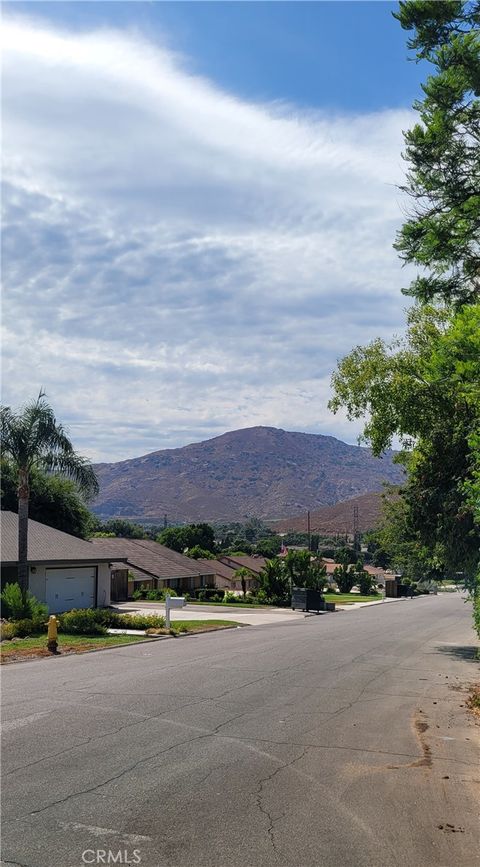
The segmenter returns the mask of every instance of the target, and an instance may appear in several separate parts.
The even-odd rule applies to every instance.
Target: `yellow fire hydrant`
[[[57,641],[57,629],[58,625],[56,615],[51,615],[48,622],[47,641],[47,646],[49,651],[53,653],[57,653],[58,644]]]

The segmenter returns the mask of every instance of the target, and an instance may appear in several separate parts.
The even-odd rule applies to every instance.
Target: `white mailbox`
[[[176,609],[185,607],[186,601],[184,597],[175,597],[167,595],[165,600],[166,620],[166,628],[170,628],[170,609]]]

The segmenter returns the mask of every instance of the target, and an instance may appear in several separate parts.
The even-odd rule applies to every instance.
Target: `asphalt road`
[[[86,863],[139,863],[145,867],[274,867],[478,867],[480,843],[476,804],[479,780],[477,727],[464,708],[465,684],[479,678],[472,654],[471,610],[458,595],[451,594],[272,625],[197,636],[90,654],[6,666],[3,671],[3,863],[35,867],[79,867]]]

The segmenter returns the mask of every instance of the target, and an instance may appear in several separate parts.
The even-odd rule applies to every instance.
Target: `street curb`
[[[244,626],[249,626],[252,624],[235,624],[234,626],[228,627],[219,627],[201,632],[183,633],[176,635],[153,635],[134,642],[126,642],[121,644],[97,648],[81,651],[75,653],[59,654],[52,654],[49,656],[33,657],[29,659],[20,659],[10,662],[4,662],[0,665],[14,665],[19,663],[44,661],[51,659],[63,659],[75,656],[80,656],[128,647],[136,646],[163,640],[192,637],[208,634],[215,632],[233,631]]]

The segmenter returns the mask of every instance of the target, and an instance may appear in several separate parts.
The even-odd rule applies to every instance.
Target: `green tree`
[[[31,473],[30,487],[29,518],[75,536],[82,538],[89,538],[96,527],[97,519],[86,506],[83,499],[74,483],[67,479],[55,476],[49,476],[36,470]],[[18,512],[18,487],[17,472],[9,461],[3,460],[1,470],[2,509]]]
[[[479,532],[474,505],[476,479],[480,470],[480,457],[474,441],[480,426],[480,305],[467,305],[453,315],[447,310],[426,306],[413,308],[409,313],[407,335],[389,345],[378,339],[366,347],[358,347],[340,363],[333,377],[334,397],[330,403],[334,411],[344,405],[350,418],[370,417],[364,427],[363,438],[371,444],[374,454],[379,455],[392,445],[393,436],[397,436],[404,447],[402,458],[407,470],[407,480],[401,495],[409,510],[409,523],[418,535],[418,542],[430,552],[430,559],[444,562],[449,571],[465,570],[471,575],[478,560]]]
[[[289,550],[284,559],[285,567],[290,579],[291,586],[303,587],[307,586],[307,582],[310,570],[311,562],[311,555],[310,551],[305,551]]]
[[[214,553],[215,549],[214,530],[209,524],[203,523],[199,523],[165,529],[157,537],[157,542],[181,553],[187,549],[197,546],[210,552]]]
[[[134,539],[144,539],[148,538],[148,534],[142,526],[121,518],[112,518],[100,524],[97,529],[96,535],[111,536]]]
[[[211,559],[211,560],[215,559],[215,555],[212,552],[202,548],[198,545],[196,545],[188,549],[188,557],[195,559]]]
[[[266,560],[265,564],[259,576],[259,580],[260,586],[270,601],[282,602],[286,600],[289,594],[290,584],[286,568],[283,560],[277,556]]]
[[[256,577],[250,569],[246,567],[240,567],[235,571],[234,576],[236,578],[240,578],[243,596],[246,597],[247,587],[247,580],[252,579]]]
[[[395,500],[384,502],[383,513],[380,526],[375,532],[375,536],[381,551],[386,552],[391,567],[405,578],[415,581],[432,578],[444,569],[444,564],[437,559],[433,548],[422,541],[422,533],[417,527],[415,521],[415,515],[411,512],[408,501],[402,496]]]
[[[91,463],[85,458],[77,454],[64,428],[56,420],[53,410],[46,400],[44,392],[40,392],[37,399],[27,404],[17,413],[7,406],[1,407],[0,421],[3,455],[13,466],[17,475],[18,515],[18,581],[24,595],[28,590],[28,521],[31,477],[36,470],[59,475],[71,479],[85,496],[92,496],[98,493],[98,483]]]
[[[336,562],[344,565],[353,564],[358,560],[358,554],[353,550],[355,549],[345,546],[338,548],[335,554],[335,558]]]
[[[253,546],[243,538],[239,538],[237,537],[232,540],[230,545],[226,552],[232,554],[244,554],[249,555],[253,553]]]
[[[255,546],[255,552],[258,554],[267,558],[273,558],[279,554],[281,547],[281,537],[274,535],[258,540]]]
[[[399,4],[399,11],[395,15],[404,29],[412,34],[407,44],[416,54],[416,58],[432,63],[433,71],[423,86],[424,98],[414,103],[414,108],[419,114],[419,122],[405,134],[406,149],[404,155],[409,167],[406,184],[403,189],[414,202],[412,212],[400,231],[395,245],[404,261],[419,266],[422,270],[406,292],[425,303],[437,299],[458,305],[478,301],[480,294],[480,99],[480,3],[455,0],[408,0]]]
[[[338,589],[341,593],[350,593],[353,587],[356,582],[355,575],[352,564],[345,562],[334,568],[333,577],[337,585]]]

